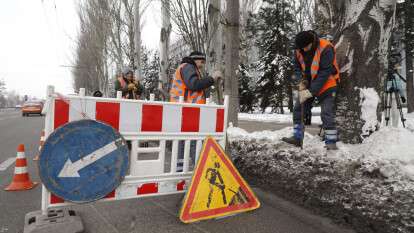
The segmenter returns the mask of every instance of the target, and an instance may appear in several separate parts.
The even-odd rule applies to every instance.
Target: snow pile
[[[362,131],[363,135],[368,135],[375,130],[378,123],[377,118],[377,112],[376,114],[378,104],[380,100],[380,99],[376,91],[372,88],[360,88],[361,110],[361,117],[365,122],[362,128]]]
[[[293,118],[291,113],[285,114],[280,114],[272,113],[268,114],[250,113],[239,113],[238,115],[238,119],[240,120],[253,121],[267,122],[284,123],[291,123],[293,122],[292,118]],[[321,124],[321,120],[320,116],[312,116],[312,124]]]
[[[386,127],[374,133],[361,144],[357,145],[350,145],[338,143],[339,150],[335,152],[327,152],[318,136],[305,134],[304,149],[297,148],[280,141],[281,137],[290,136],[292,131],[291,127],[276,131],[268,131],[248,133],[242,129],[231,127],[227,131],[231,145],[231,154],[235,164],[245,178],[264,188],[272,190],[285,198],[329,216],[340,222],[352,225],[357,232],[370,233],[414,233],[414,145],[414,133],[407,129]]]

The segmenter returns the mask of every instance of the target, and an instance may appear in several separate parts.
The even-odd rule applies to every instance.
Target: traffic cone
[[[31,189],[37,185],[37,182],[32,182],[30,178],[29,174],[27,170],[27,161],[25,156],[25,152],[24,145],[20,144],[17,149],[17,155],[15,165],[15,170],[13,179],[10,185],[5,188],[6,191],[13,191],[26,190]]]
[[[45,134],[44,130],[42,130],[40,140],[39,146],[38,150],[39,152],[33,159],[33,161],[38,161],[40,157],[40,152],[42,148],[44,144],[45,138]]]

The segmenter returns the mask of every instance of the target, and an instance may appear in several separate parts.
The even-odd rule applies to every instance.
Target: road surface
[[[221,219],[204,221],[192,224],[182,224],[177,217],[183,195],[171,195],[167,196],[80,205],[72,207],[79,211],[87,232],[112,233],[151,232],[175,232],[179,233],[188,232],[226,232],[242,233],[246,232],[273,233],[352,233],[353,231],[333,224],[330,220],[313,214],[309,211],[299,207],[272,194],[254,186],[256,184],[250,184],[261,202],[261,207],[257,210]],[[19,143],[25,144],[31,178],[35,181],[40,181],[38,175],[36,164],[32,159],[37,153],[40,134],[44,124],[44,117],[34,116],[24,117],[17,111],[0,111],[0,169],[0,227],[0,233],[12,233],[23,232],[25,214],[40,209],[41,189],[39,185],[34,190],[15,192],[7,192],[2,189],[10,183],[14,169],[14,163],[8,166],[7,162],[2,167],[2,163],[16,156],[16,148]],[[258,129],[276,129],[287,125],[268,124],[249,122],[240,122],[241,127]]]

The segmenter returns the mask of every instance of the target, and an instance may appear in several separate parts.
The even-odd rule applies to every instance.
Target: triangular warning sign
[[[183,205],[180,212],[180,218],[182,222],[187,223],[194,222],[200,220],[214,218],[252,210],[257,208],[261,205],[258,200],[246,182],[241,176],[237,170],[218,143],[213,138],[208,137],[205,141],[193,175],[191,184],[185,197]]]

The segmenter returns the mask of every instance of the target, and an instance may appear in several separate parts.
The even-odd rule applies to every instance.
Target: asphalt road
[[[181,223],[178,218],[178,213],[183,195],[176,195],[90,204],[73,206],[81,216],[87,232],[111,233],[144,232],[148,233],[157,232],[204,232],[234,232],[240,233],[255,232],[268,233],[349,233],[354,232],[335,225],[328,219],[313,214],[308,210],[303,209],[272,194],[255,187],[255,184],[250,184],[261,202],[261,207],[257,210],[222,219],[203,221],[198,223],[188,224]],[[2,163],[16,155],[16,148],[19,143],[25,144],[31,178],[35,181],[40,182],[36,165],[31,159],[37,154],[40,133],[44,123],[44,118],[36,116],[24,117],[17,111],[0,111],[0,169]],[[28,191],[12,192],[7,192],[3,190],[10,182],[13,174],[14,163],[6,168],[0,170],[0,233],[8,233],[23,232],[24,218],[26,213],[40,209],[41,189],[39,185],[34,189]],[[250,127],[259,130],[261,123],[241,122],[240,127]],[[266,130],[270,127],[265,124]]]

